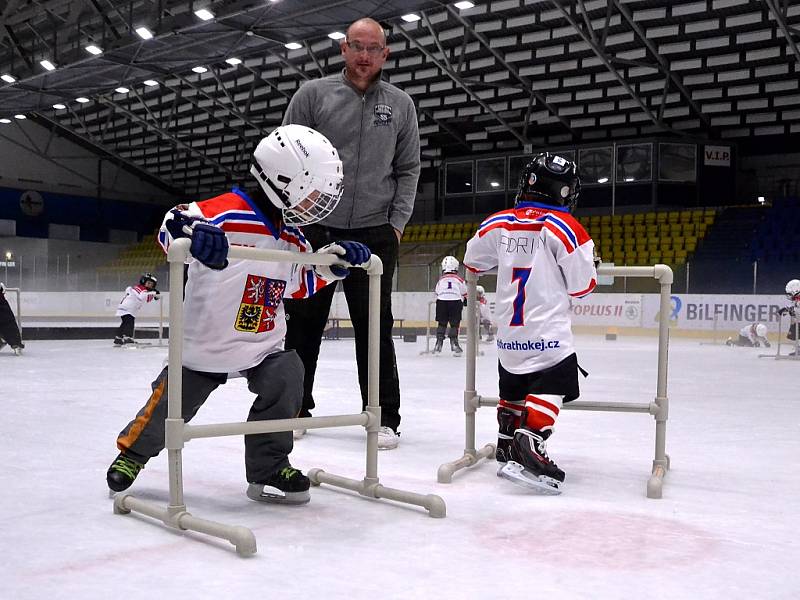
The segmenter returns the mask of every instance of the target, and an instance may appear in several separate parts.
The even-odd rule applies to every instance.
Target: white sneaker
[[[298,440],[306,435],[307,431],[306,429],[298,429],[293,431],[293,438],[294,440]]]
[[[388,426],[381,426],[378,432],[378,449],[385,450],[395,449],[399,443],[399,435]]]

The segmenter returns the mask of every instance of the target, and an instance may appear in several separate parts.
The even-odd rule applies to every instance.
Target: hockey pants
[[[242,372],[248,380],[248,390],[257,395],[251,407],[247,420],[254,421],[295,418],[300,410],[303,390],[303,366],[297,354],[292,351],[282,351],[268,356],[257,366]],[[166,366],[152,384],[152,393],[146,404],[120,434],[117,440],[118,449],[142,464],[159,453],[165,446],[165,419],[167,415],[168,387],[168,369]],[[245,466],[247,481],[253,483],[266,481],[270,475],[289,464],[288,455],[293,449],[292,431],[272,433],[245,435]],[[199,372],[183,367],[182,391],[183,397],[182,416],[186,423],[190,421],[214,389],[227,381],[227,374]]]

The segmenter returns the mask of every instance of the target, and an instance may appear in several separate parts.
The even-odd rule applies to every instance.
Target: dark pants
[[[17,347],[21,346],[21,335],[13,311],[4,296],[0,293],[0,340],[4,341],[13,347]]]
[[[436,304],[437,336],[437,340],[444,340],[448,323],[450,326],[449,339],[457,339],[462,316],[463,302],[460,300],[445,300],[437,299]]]
[[[364,243],[382,260],[384,269],[380,286],[380,348],[379,401],[382,408],[381,425],[388,426],[396,431],[400,422],[400,393],[394,346],[392,338],[393,317],[391,306],[392,279],[398,256],[398,241],[392,225],[386,225],[376,227],[345,230],[314,225],[303,228],[303,233],[315,250],[334,241],[352,240]],[[301,416],[308,416],[315,405],[312,394],[321,341],[335,290],[335,285],[328,285],[309,299],[284,301],[288,318],[285,348],[296,350],[303,362],[305,369],[304,391]],[[368,275],[362,268],[353,268],[342,283],[355,334],[356,358],[363,410],[367,403],[368,355]]]
[[[135,318],[131,315],[127,314],[121,316],[121,323],[116,333],[116,337],[121,337],[125,336],[133,338],[134,334]]]
[[[257,395],[250,409],[247,420],[254,421],[295,418],[300,408],[302,393],[302,365],[295,352],[285,351],[269,355],[258,365],[243,373],[248,381],[248,390]],[[165,445],[165,419],[167,415],[168,393],[168,369],[166,366],[152,384],[152,393],[146,404],[118,436],[117,445],[120,450],[135,460],[143,463],[159,454]],[[294,446],[292,432],[245,435],[245,464],[247,481],[253,483],[265,482],[271,474],[289,465],[288,456]],[[191,421],[213,390],[227,381],[227,374],[199,372],[183,367],[182,372],[182,418],[187,422]]]

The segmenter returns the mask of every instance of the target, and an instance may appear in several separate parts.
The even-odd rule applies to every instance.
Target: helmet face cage
[[[157,285],[157,278],[151,274],[149,273],[145,273],[140,277],[139,284],[142,285],[146,285],[147,280],[148,281],[152,281],[153,283],[154,289]]]
[[[459,267],[459,261],[455,257],[451,256],[446,256],[442,261],[441,265],[441,269],[443,273],[453,272],[457,272]]]
[[[556,154],[548,153],[539,153],[523,169],[514,203],[529,201],[565,208],[570,212],[575,209],[580,191],[580,179],[577,168],[574,162]]]
[[[483,286],[479,285],[477,286],[476,287],[476,293],[478,297],[482,297],[485,293],[485,290]]]
[[[285,125],[277,128],[259,143],[255,151],[250,172],[258,181],[271,203],[282,211],[285,224],[302,226],[319,222],[333,211],[341,198],[343,174],[342,165],[336,150],[326,137],[314,130],[300,125]]]
[[[786,283],[785,291],[787,298],[792,301],[800,301],[800,280],[794,279]]]

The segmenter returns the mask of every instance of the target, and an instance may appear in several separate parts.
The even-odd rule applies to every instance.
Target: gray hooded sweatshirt
[[[329,227],[346,229],[370,227],[389,223],[401,233],[412,214],[420,170],[420,144],[416,111],[412,100],[407,93],[379,78],[363,93],[349,82],[343,72],[304,83],[292,97],[282,123],[309,126],[325,135],[337,149],[344,167],[343,195],[336,209],[320,223]]]

